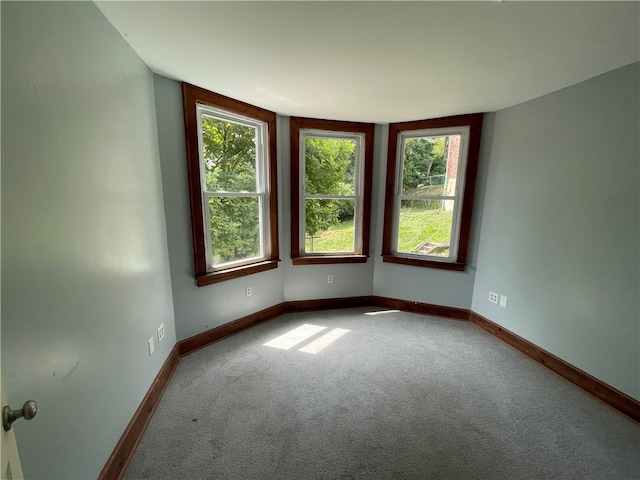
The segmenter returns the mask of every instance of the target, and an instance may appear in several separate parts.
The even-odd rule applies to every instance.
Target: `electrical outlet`
[[[252,294],[252,287],[248,286],[247,288],[246,286],[246,297],[250,297]]]
[[[496,304],[498,303],[498,299],[499,297],[498,293],[492,292],[490,290],[489,295],[489,302]]]
[[[162,341],[165,335],[164,324],[161,324],[158,328],[157,330],[158,342],[159,343]]]
[[[334,276],[331,274],[329,274],[327,278],[327,282],[330,284],[333,283],[334,280]]]
[[[503,308],[507,308],[508,298],[507,296],[501,295],[500,294],[499,306]]]
[[[154,338],[152,337],[148,340],[148,344],[149,354],[150,356],[153,355],[155,349],[154,342]]]

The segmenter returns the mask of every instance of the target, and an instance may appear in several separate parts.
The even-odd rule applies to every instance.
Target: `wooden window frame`
[[[373,154],[375,125],[367,123],[327,120],[298,117],[290,117],[291,197],[291,256],[293,265],[332,264],[345,263],[366,263],[369,256],[369,246],[373,160]],[[326,254],[313,254],[303,253],[300,243],[300,201],[301,195],[300,172],[300,131],[309,129],[340,133],[364,134],[364,142],[362,197],[362,231],[360,235],[361,240],[359,245],[355,245],[354,253]]]
[[[195,273],[196,282],[200,287],[276,268],[279,262],[277,188],[276,113],[188,84],[183,82],[183,105],[185,129],[187,163]],[[264,247],[264,256],[242,265],[232,265],[227,268],[208,272],[203,209],[198,132],[198,122],[196,108],[198,104],[205,105],[266,123],[267,129],[265,152],[265,182],[268,207],[268,218],[263,219],[267,230],[267,243]]]
[[[383,261],[393,263],[458,271],[464,271],[466,267],[476,182],[483,118],[481,113],[389,124],[389,131],[385,196],[385,202],[382,250]],[[460,226],[458,240],[458,249],[455,261],[438,261],[435,256],[426,256],[422,259],[417,256],[394,252],[392,248],[395,222],[394,213],[397,200],[398,140],[400,133],[421,130],[455,127],[469,127],[468,152],[466,164],[465,183],[462,197],[460,201]]]

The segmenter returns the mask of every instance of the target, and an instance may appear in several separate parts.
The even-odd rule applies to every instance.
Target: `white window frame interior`
[[[356,251],[356,246],[362,244],[362,223],[364,198],[362,194],[364,177],[364,149],[365,133],[360,133],[310,129],[301,129],[299,133],[299,182],[301,186],[299,194],[299,243],[301,256],[331,256],[348,254],[353,255]],[[322,138],[355,140],[356,146],[354,172],[354,195],[340,195],[306,194],[305,188],[306,158],[306,152],[305,147],[307,138]],[[324,252],[306,252],[306,203],[307,199],[324,199],[347,200],[351,199],[355,200],[354,217],[354,237],[352,250]]]
[[[202,199],[202,212],[203,216],[207,269],[209,273],[234,267],[238,267],[256,262],[262,259],[266,259],[266,254],[269,250],[269,193],[266,186],[268,153],[265,146],[268,135],[268,127],[267,123],[203,104],[197,103],[196,112],[198,135],[199,164]],[[206,184],[206,169],[204,163],[204,150],[202,124],[202,115],[210,116],[223,121],[227,121],[256,129],[255,141],[256,163],[256,192],[244,192],[208,191]],[[257,198],[259,207],[259,224],[260,252],[258,256],[214,265],[210,231],[209,199],[214,197]]]
[[[396,168],[396,183],[395,188],[392,242],[391,249],[393,254],[409,257],[425,259],[446,263],[455,263],[458,257],[459,241],[461,222],[461,207],[466,180],[470,131],[470,125],[461,127],[450,127],[431,129],[400,131],[396,143],[401,147],[397,149]],[[460,146],[456,176],[455,189],[453,195],[403,195],[402,191],[404,168],[405,140],[415,138],[445,136],[460,135]],[[420,253],[398,252],[398,241],[400,209],[403,200],[431,200],[454,201],[451,238],[448,257],[439,256]]]

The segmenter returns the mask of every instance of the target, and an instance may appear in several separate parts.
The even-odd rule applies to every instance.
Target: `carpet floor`
[[[216,343],[181,360],[129,466],[125,479],[362,479],[640,479],[640,425],[619,414],[471,324],[464,322],[370,307],[287,314]]]

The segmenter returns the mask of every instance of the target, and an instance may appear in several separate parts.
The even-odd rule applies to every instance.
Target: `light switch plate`
[[[500,295],[499,304],[499,306],[503,308],[507,308],[508,301],[508,297],[503,295]]]

